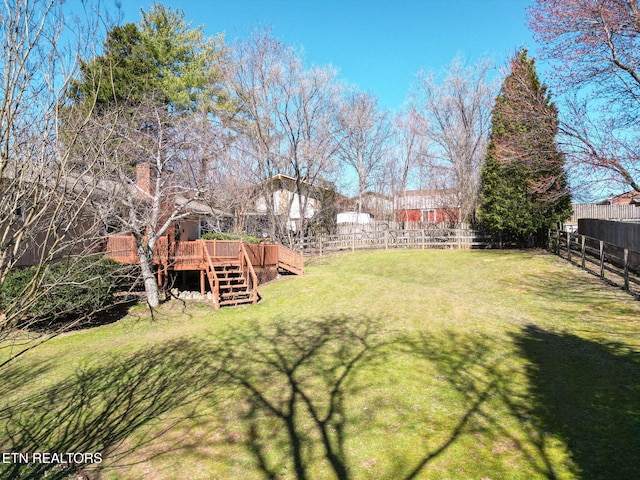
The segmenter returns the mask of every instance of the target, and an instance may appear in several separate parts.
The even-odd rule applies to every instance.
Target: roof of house
[[[285,174],[278,174],[262,181],[257,184],[258,185],[278,181],[282,181],[295,184],[298,180],[296,178]],[[331,190],[332,188],[331,186],[327,186],[324,181],[318,183],[324,183],[319,185],[305,180],[299,181],[303,184],[310,186],[314,188],[319,189]]]
[[[422,209],[445,208],[458,208],[459,204],[455,189],[427,189],[425,190],[408,190],[400,192],[396,192],[395,197],[395,209]]]
[[[596,203],[602,205],[628,204],[640,205],[640,193],[634,190],[630,190],[620,194],[612,196],[605,200]]]

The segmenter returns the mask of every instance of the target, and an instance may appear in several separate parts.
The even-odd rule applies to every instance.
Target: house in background
[[[597,203],[600,205],[633,205],[640,206],[640,192],[634,191],[636,190],[632,190],[609,198],[605,200]]]
[[[169,234],[177,240],[187,241],[201,238],[203,234],[211,232],[223,232],[230,231],[233,226],[233,215],[221,211],[201,200],[190,199],[179,193],[164,199],[165,203],[162,207],[165,212],[169,212],[177,206],[183,213],[183,217],[177,220],[170,228]],[[149,162],[139,162],[136,167],[136,187],[139,197],[152,192],[154,180]]]
[[[178,205],[182,202],[187,203],[184,208],[187,216],[177,221],[174,227],[174,235],[177,240],[193,240],[200,239],[205,233],[230,232],[233,228],[233,216],[213,208],[205,203],[196,201],[188,201],[182,197],[178,196],[175,201]]]
[[[371,214],[376,221],[388,221],[393,219],[394,207],[394,199],[390,196],[375,192],[368,191],[353,199],[357,202],[360,202],[362,211]]]
[[[459,223],[460,217],[460,207],[455,190],[450,189],[432,189],[428,190],[408,190],[396,193],[394,199],[394,209],[396,221],[407,222],[433,223],[438,224],[444,223],[453,224]]]
[[[393,197],[374,192],[369,191],[351,198],[342,195],[336,194],[336,204],[338,215],[338,223],[369,223],[372,221],[388,221],[393,219]]]
[[[374,222],[374,217],[369,213],[359,213],[356,211],[349,211],[343,212],[337,214],[337,225],[346,224],[370,224]]]
[[[283,174],[279,174],[254,186],[254,201],[253,208],[247,213],[247,217],[252,219],[254,227],[249,229],[249,233],[253,234],[260,233],[252,230],[258,228],[260,224],[269,221],[269,217],[272,213],[280,219],[288,230],[292,232],[299,232],[304,219],[308,225],[317,220],[335,224],[335,199],[336,195],[334,189],[328,185],[316,185],[303,181],[298,184],[295,178]],[[327,215],[331,218],[324,219]]]

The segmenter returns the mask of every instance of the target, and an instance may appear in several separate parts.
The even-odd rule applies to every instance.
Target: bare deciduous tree
[[[0,342],[16,333],[35,324],[29,313],[33,306],[47,296],[55,288],[68,283],[79,260],[88,268],[87,258],[97,251],[104,238],[101,221],[88,207],[89,201],[97,186],[92,173],[97,158],[87,155],[81,163],[73,161],[78,148],[76,140],[87,125],[88,112],[79,112],[64,138],[60,135],[61,111],[65,92],[77,67],[77,59],[93,46],[91,40],[99,29],[98,21],[108,23],[105,12],[94,10],[90,2],[86,3],[82,19],[69,15],[68,6],[57,0],[8,0],[3,3],[0,14],[0,76],[0,184],[2,192],[0,199],[0,296],[10,274],[20,267],[31,267],[29,281],[10,297],[5,294],[0,305]],[[49,334],[38,338],[38,344],[81,320],[77,318],[49,330]],[[8,358],[14,358],[34,343],[21,343],[19,348],[13,341],[2,344],[13,351]],[[62,318],[66,313],[63,309],[56,314]],[[57,264],[54,276],[51,269],[52,264]],[[95,19],[95,24],[88,23],[91,18]]]
[[[381,177],[386,162],[391,154],[390,145],[393,132],[388,112],[380,110],[377,98],[370,94],[351,90],[347,95],[341,110],[340,118],[341,126],[341,138],[338,153],[342,163],[344,176],[355,175],[357,211],[361,214],[363,201],[362,197]]]
[[[443,189],[448,188],[455,190],[461,210],[461,222],[467,222],[471,220],[477,205],[480,180],[480,173],[486,149],[490,123],[491,106],[495,95],[495,87],[489,80],[490,64],[485,59],[472,66],[467,66],[461,57],[457,57],[446,69],[441,79],[432,74],[421,74],[414,95],[413,103],[415,111],[422,119],[427,140],[431,147],[431,160],[426,166],[430,176],[431,188]]]
[[[545,58],[554,62],[555,71],[551,78],[555,89],[566,96],[560,128],[560,141],[569,161],[583,177],[609,184],[621,184],[640,192],[640,129],[637,124],[640,114],[640,58],[638,47],[640,36],[640,11],[637,0],[537,0],[529,12],[529,25],[538,41],[543,45],[542,53]]]
[[[340,90],[335,69],[316,67],[306,69],[300,56],[295,50],[281,43],[267,32],[256,32],[245,42],[238,44],[235,50],[237,69],[234,83],[245,121],[241,133],[244,158],[253,158],[251,170],[258,190],[257,194],[264,203],[269,219],[269,234],[276,239],[292,241],[291,234],[294,229],[305,234],[309,220],[312,198],[317,197],[317,189],[335,174],[334,165],[337,129],[337,100]],[[283,199],[273,195],[280,186],[271,180],[279,175],[285,175],[293,179],[293,194]],[[291,224],[291,218],[296,216],[300,219],[295,226]]]
[[[424,123],[420,117],[414,109],[409,108],[396,114],[394,118],[391,152],[384,166],[378,193],[385,195],[390,206],[387,206],[386,211],[380,211],[376,213],[376,217],[391,220],[390,215],[396,197],[403,198],[406,194],[407,189],[420,187],[423,168],[428,157],[427,144],[424,129]]]
[[[203,161],[202,143],[204,139],[194,127],[195,119],[193,115],[178,115],[168,112],[167,107],[152,98],[139,103],[133,111],[127,107],[127,114],[112,116],[96,115],[92,120],[99,130],[103,125],[118,131],[101,157],[96,170],[100,180],[100,193],[93,197],[94,205],[120,232],[133,235],[141,274],[144,282],[148,305],[153,308],[159,305],[158,286],[154,270],[154,250],[159,240],[180,220],[190,215],[195,204],[207,202],[211,178],[208,161]],[[136,171],[132,173],[131,160],[135,159]]]

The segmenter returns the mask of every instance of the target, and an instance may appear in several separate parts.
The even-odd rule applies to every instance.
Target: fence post
[[[586,265],[585,260],[585,254],[586,250],[585,241],[585,237],[583,234],[581,237],[581,267],[584,269]]]
[[[556,230],[556,253],[560,256],[561,256],[560,251],[560,229]]]
[[[352,252],[356,251],[355,250],[355,240],[356,236],[355,231],[352,231]]]
[[[322,256],[323,254],[323,237],[322,233],[319,237],[319,255]]]
[[[604,271],[605,273],[604,264],[604,241],[600,240],[599,242],[600,254],[600,278],[604,280]]]
[[[624,250],[624,290],[628,291],[629,289],[629,251],[626,247]]]
[[[571,262],[571,234],[568,230],[566,235],[567,237],[567,258],[568,262]]]
[[[385,250],[388,250],[389,232],[390,231],[386,230],[384,232]]]

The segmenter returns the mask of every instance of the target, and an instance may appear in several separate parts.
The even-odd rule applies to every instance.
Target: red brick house
[[[429,190],[410,190],[396,193],[394,200],[394,210],[397,221],[408,222],[433,223],[439,224],[443,223],[454,224],[459,223],[460,217],[460,206],[454,190],[450,189],[433,189]]]

